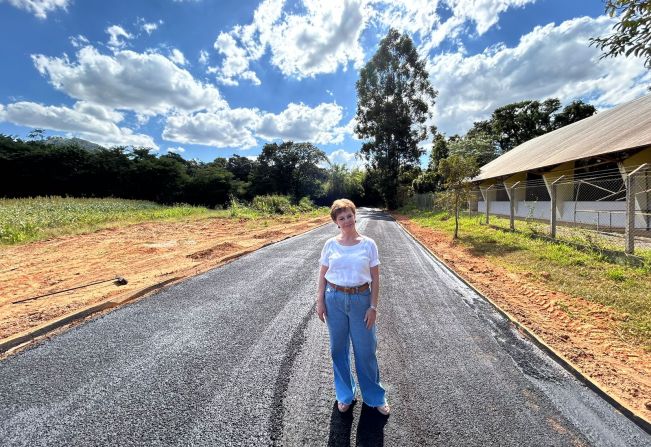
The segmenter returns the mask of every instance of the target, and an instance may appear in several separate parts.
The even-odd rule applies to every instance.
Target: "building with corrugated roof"
[[[490,214],[510,216],[510,200],[513,195],[515,217],[549,220],[551,215],[550,199],[554,188],[558,221],[615,228],[624,228],[626,216],[626,176],[643,165],[642,177],[637,178],[634,195],[636,215],[636,228],[651,229],[651,173],[651,127],[651,95],[647,95],[525,142],[482,167],[479,175],[473,179],[482,193],[470,208],[484,213],[488,201]]]

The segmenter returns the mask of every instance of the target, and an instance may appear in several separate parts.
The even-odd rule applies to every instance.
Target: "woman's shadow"
[[[356,432],[356,446],[384,446],[384,429],[389,417],[381,414],[375,409],[362,403],[362,406]],[[339,412],[335,401],[331,414],[330,431],[329,435],[328,446],[333,447],[347,447],[351,446],[351,434],[354,417],[354,411],[357,401],[354,401],[349,410],[343,414]]]

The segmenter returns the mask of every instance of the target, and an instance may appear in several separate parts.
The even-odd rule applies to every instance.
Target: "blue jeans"
[[[370,306],[370,288],[358,294],[350,294],[336,290],[327,283],[325,292],[326,318],[330,336],[330,347],[334,372],[334,383],[337,401],[349,405],[354,399],[356,390],[351,368],[350,357],[350,344],[352,343],[358,380],[363,400],[366,405],[373,407],[385,405],[385,390],[381,384],[378,364],[376,355],[377,341],[375,324],[368,330],[364,321],[365,314]]]

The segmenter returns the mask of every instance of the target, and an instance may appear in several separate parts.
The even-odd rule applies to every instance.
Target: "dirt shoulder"
[[[105,229],[90,233],[53,239],[0,249],[0,340],[35,328],[66,315],[111,299],[131,295],[145,288],[171,279],[191,276],[221,264],[239,253],[251,251],[273,242],[301,233],[330,221],[329,216],[294,221],[283,219],[254,220],[215,218],[174,222],[151,222]],[[111,281],[17,304],[11,302],[114,278],[119,276],[128,280],[128,285],[118,286]]]
[[[405,216],[394,214],[395,218],[427,247],[460,275],[504,310],[513,316],[608,393],[647,421],[651,421],[651,354],[639,347],[630,345],[619,336],[617,324],[621,316],[608,307],[551,290],[526,275],[514,274],[484,258],[471,254],[469,250],[452,242],[450,236],[442,232],[420,226]]]

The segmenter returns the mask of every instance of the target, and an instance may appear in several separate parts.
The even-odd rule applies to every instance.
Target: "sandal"
[[[377,411],[381,414],[385,416],[387,416],[389,415],[391,410],[389,405],[388,404],[384,404],[384,405],[376,407]]]
[[[344,413],[348,411],[351,406],[351,404],[346,404],[339,402],[337,402],[338,411],[341,413]]]

